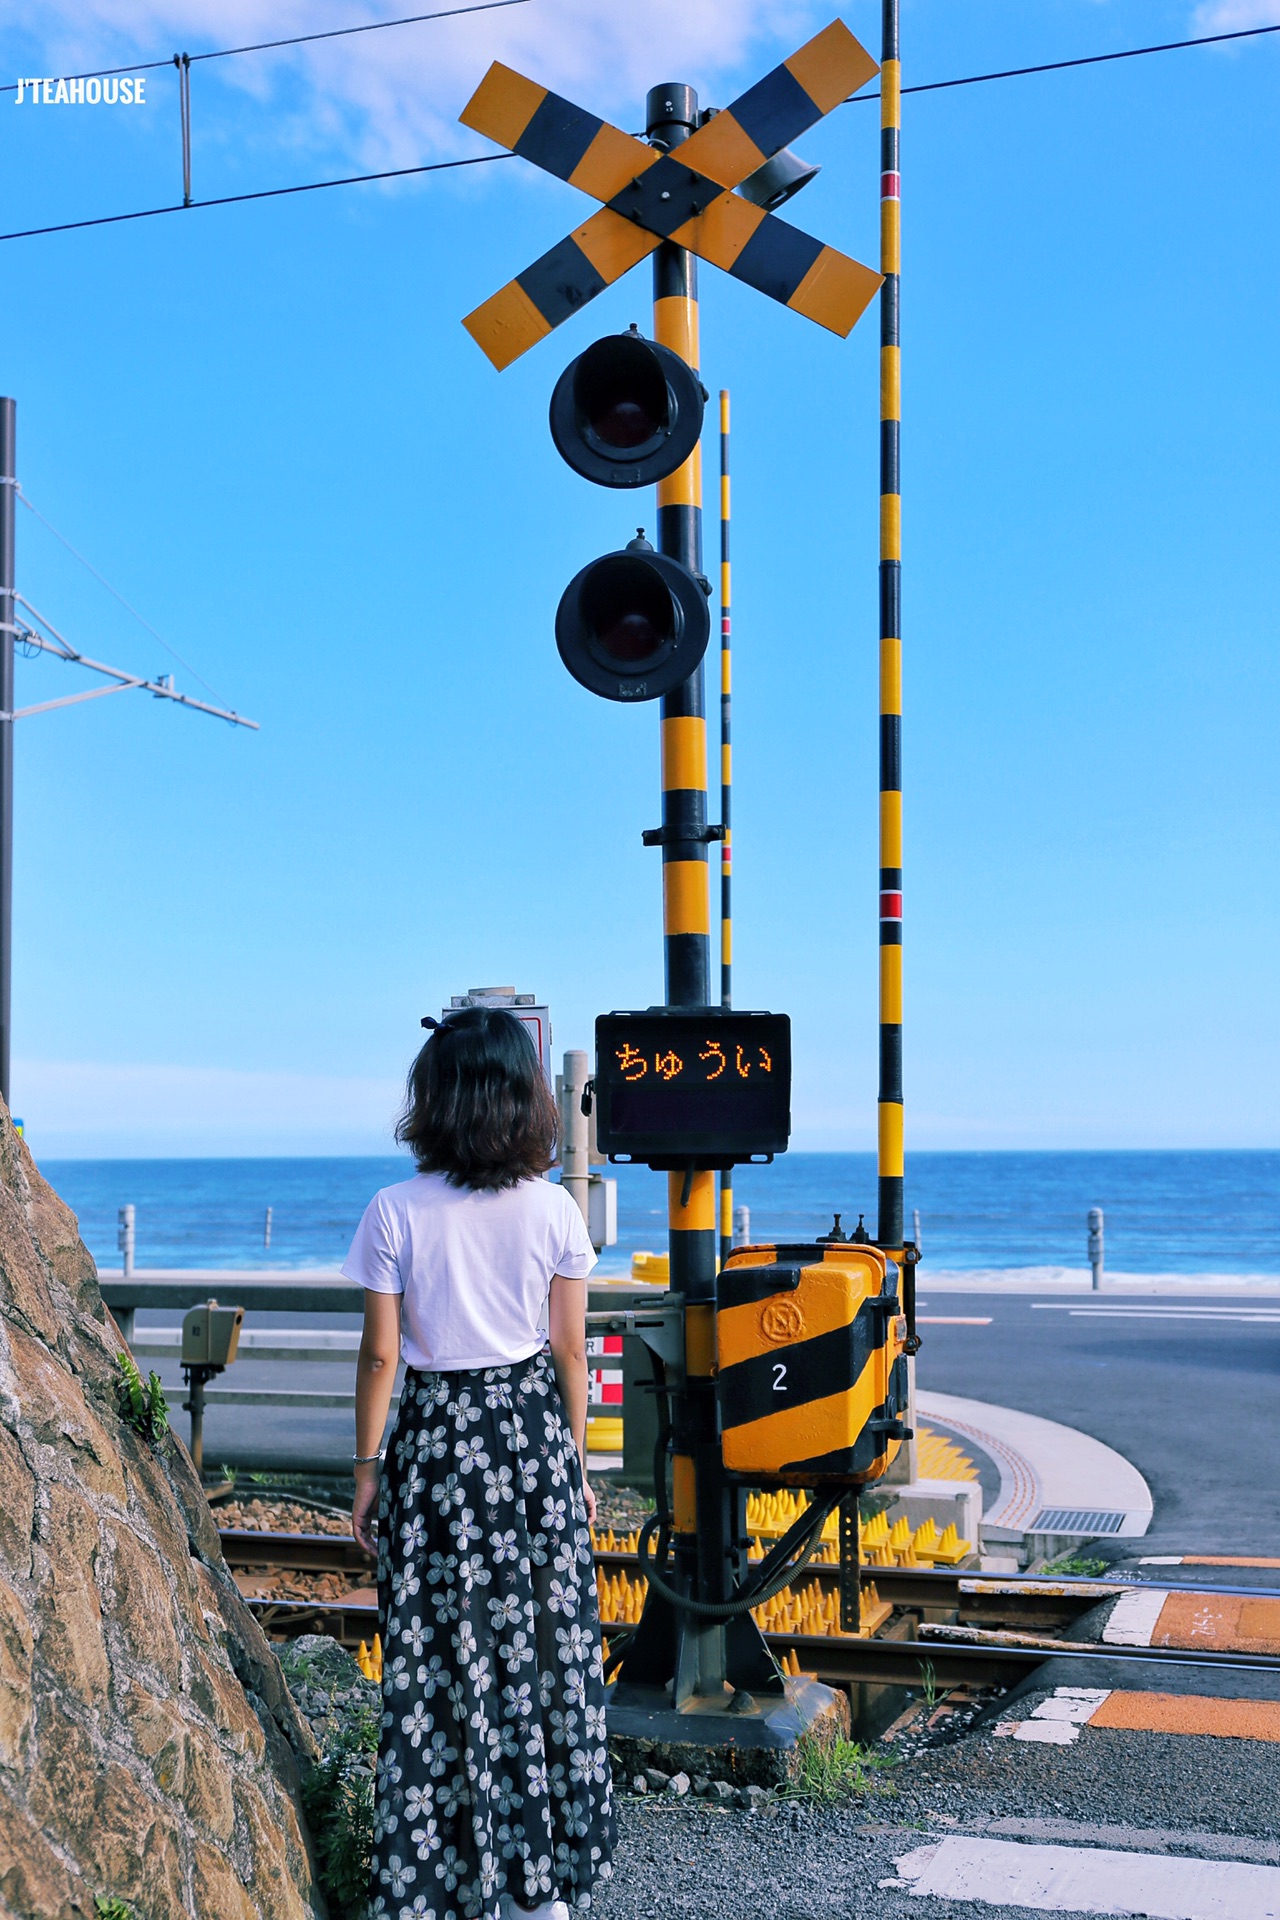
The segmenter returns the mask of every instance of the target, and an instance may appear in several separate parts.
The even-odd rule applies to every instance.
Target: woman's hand
[[[378,1461],[358,1464],[354,1468],[356,1484],[352,1513],[352,1530],[355,1541],[372,1556],[377,1554],[377,1542],[369,1527],[377,1506],[380,1480]]]
[[[594,1528],[597,1517],[597,1506],[596,1497],[584,1470],[582,1478],[582,1484],[588,1524]]]

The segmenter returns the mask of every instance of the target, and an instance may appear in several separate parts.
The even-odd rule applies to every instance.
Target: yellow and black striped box
[[[717,1394],[725,1469],[753,1480],[811,1487],[826,1484],[861,1485],[881,1477],[907,1434],[906,1324],[901,1312],[897,1266],[873,1245],[847,1243],[741,1247],[733,1252],[718,1277],[716,1293]]]

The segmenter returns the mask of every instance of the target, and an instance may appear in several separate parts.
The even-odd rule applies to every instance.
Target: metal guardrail
[[[224,1304],[243,1306],[246,1312],[363,1313],[365,1288],[342,1279],[241,1279],[235,1270],[194,1273],[190,1278],[133,1276],[103,1279],[100,1290],[135,1358],[180,1360],[181,1327],[135,1328],[136,1311],[199,1306],[216,1296]],[[624,1337],[624,1394],[634,1378],[647,1379],[648,1362],[643,1356],[644,1337],[661,1340],[665,1318],[659,1309],[673,1301],[666,1288],[619,1279],[588,1285],[589,1332],[617,1332]],[[240,1334],[238,1358],[263,1361],[300,1361],[331,1364],[354,1360],[362,1336],[354,1329],[332,1331],[268,1329]],[[295,1409],[354,1409],[354,1391],[221,1387],[205,1386],[204,1405],[271,1406]],[[626,1452],[644,1465],[651,1461],[656,1424],[652,1405],[634,1390],[629,1394]],[[391,1410],[399,1404],[399,1392],[392,1394]],[[677,1364],[673,1346],[669,1364]]]

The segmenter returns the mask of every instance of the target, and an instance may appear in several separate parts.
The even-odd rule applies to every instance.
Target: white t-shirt
[[[455,1187],[441,1173],[422,1174],[379,1191],[366,1209],[341,1272],[373,1292],[402,1293],[401,1352],[406,1365],[429,1371],[472,1369],[512,1363],[529,1358],[545,1344],[546,1310],[553,1275],[584,1280],[597,1262],[581,1213],[564,1187],[535,1177],[498,1192]]]

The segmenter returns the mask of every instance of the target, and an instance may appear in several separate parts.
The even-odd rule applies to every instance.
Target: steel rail
[[[794,1654],[802,1672],[837,1687],[859,1684],[917,1687],[927,1683],[944,1690],[958,1686],[1009,1686],[1050,1660],[1123,1668],[1161,1666],[1220,1672],[1280,1674],[1280,1657],[1248,1654],[1228,1656],[1181,1649],[1100,1645],[1094,1650],[1069,1646],[1059,1649],[979,1645],[957,1642],[798,1635],[782,1632],[763,1635],[776,1657]],[[324,1632],[349,1647],[371,1640],[378,1627],[378,1607],[372,1602],[276,1600],[266,1596],[245,1596],[245,1601],[265,1631],[291,1638],[302,1632]],[[604,1639],[613,1637],[606,1625]]]
[[[861,1576],[896,1606],[940,1608],[953,1607],[971,1610],[973,1601],[1061,1601],[1061,1611],[1085,1610],[1089,1604],[1144,1587],[1169,1593],[1189,1593],[1206,1597],[1280,1598],[1280,1588],[1231,1586],[1161,1580],[1145,1582],[1119,1578],[986,1574],[965,1570],[865,1566]],[[372,1565],[370,1557],[347,1535],[220,1529],[224,1554],[231,1565],[257,1568],[270,1565],[315,1571],[358,1570]],[[636,1556],[619,1550],[598,1549],[595,1564],[606,1570],[639,1573]],[[810,1564],[803,1579],[835,1585],[839,1568],[825,1563]]]
[[[1069,1643],[1022,1646],[962,1640],[800,1635],[783,1632],[764,1635],[775,1656],[794,1654],[802,1670],[835,1687],[856,1684],[918,1686],[932,1674],[931,1684],[944,1688],[966,1685],[1010,1685],[1048,1660],[1104,1662],[1112,1666],[1156,1665],[1280,1675],[1280,1656],[1206,1652],[1191,1648]],[[1134,1582],[1073,1582],[929,1573],[922,1569],[870,1569],[882,1598],[892,1597],[895,1605],[945,1606],[944,1593],[949,1588],[960,1606],[971,1589],[977,1597],[1071,1601],[1065,1620],[1085,1602],[1133,1589]],[[219,1534],[228,1563],[246,1570],[270,1569],[365,1574],[365,1586],[372,1585],[372,1560],[348,1536],[272,1534],[228,1529]],[[263,1629],[291,1637],[303,1631],[325,1632],[349,1647],[371,1640],[379,1623],[375,1601],[273,1599],[269,1596],[245,1596]],[[1257,1598],[1259,1589],[1178,1588],[1207,1596],[1245,1592]],[[603,1552],[596,1557],[600,1565],[636,1564],[630,1555]],[[603,1628],[606,1641],[622,1629],[617,1622]],[[817,1570],[834,1577],[836,1568]]]
[[[1224,1585],[1162,1579],[1142,1582],[1128,1577],[985,1574],[975,1570],[862,1566],[862,1581],[876,1584],[885,1599],[892,1595],[895,1605],[932,1607],[959,1604],[965,1597],[1058,1597],[1088,1603],[1146,1587],[1168,1593],[1257,1598],[1280,1598],[1280,1588]],[[637,1556],[620,1551],[600,1550],[595,1555],[598,1564],[612,1569],[638,1571]],[[835,1583],[839,1569],[828,1563],[810,1563],[804,1578],[819,1577]]]

